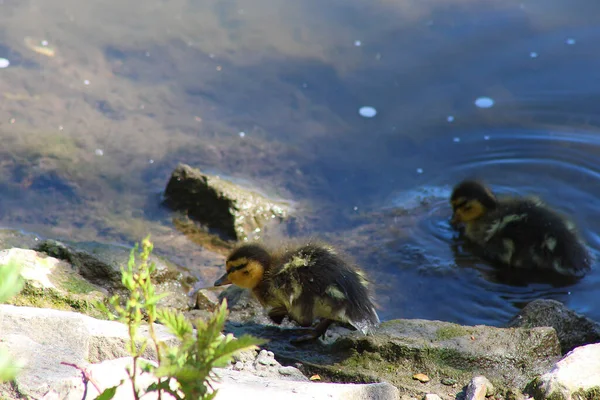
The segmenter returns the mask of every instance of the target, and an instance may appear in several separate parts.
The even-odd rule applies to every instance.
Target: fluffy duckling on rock
[[[226,262],[226,273],[215,282],[215,286],[234,284],[240,287],[250,289],[254,296],[268,311],[269,319],[280,325],[286,316],[303,327],[311,327],[316,320],[321,320],[308,334],[292,339],[291,342],[297,343],[315,339],[324,334],[332,322],[336,321],[349,324],[366,334],[380,321],[368,291],[368,283],[362,271],[348,263],[329,246],[312,242],[273,253],[259,244],[244,244],[232,251]]]
[[[573,224],[534,197],[508,197],[498,198],[481,182],[466,180],[454,187],[450,200],[453,210],[452,225],[464,225],[464,236],[482,250],[484,257],[517,268],[523,268],[553,270],[560,274],[572,277],[581,277],[591,268],[592,258],[585,245],[578,235]]]

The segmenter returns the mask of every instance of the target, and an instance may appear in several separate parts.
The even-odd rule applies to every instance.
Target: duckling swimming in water
[[[523,268],[554,270],[560,274],[572,277],[581,277],[591,268],[592,258],[585,245],[578,235],[572,223],[542,203],[540,199],[533,197],[506,197],[498,198],[481,182],[466,180],[454,187],[450,200],[453,210],[452,225],[464,225],[464,236],[483,250],[484,257],[517,268]]]
[[[295,343],[316,339],[325,333],[332,322],[336,321],[349,324],[366,334],[379,322],[368,288],[368,282],[361,271],[344,260],[331,247],[312,242],[303,245],[278,252],[271,252],[260,244],[245,244],[232,251],[226,262],[226,273],[215,282],[215,286],[233,284],[250,290],[263,307],[268,308],[268,316],[275,324],[281,324],[286,316],[303,327],[311,327],[317,318],[321,321],[307,334],[291,340]]]

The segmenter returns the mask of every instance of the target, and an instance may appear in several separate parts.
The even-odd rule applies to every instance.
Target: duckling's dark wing
[[[309,318],[324,317],[348,322],[364,332],[371,326],[378,323],[379,319],[370,298],[366,280],[351,266],[331,249],[322,245],[308,244],[288,253],[282,260],[282,266],[273,278],[274,284],[279,286],[285,293],[299,294],[293,305],[301,309],[300,314]],[[330,311],[333,315],[313,315],[313,311],[319,312],[320,308],[324,314]]]
[[[584,275],[591,267],[591,256],[585,245],[576,232],[573,225],[560,215],[538,201],[532,200],[525,200],[518,202],[513,202],[504,211],[505,219],[515,216],[512,223],[507,223],[497,235],[502,238],[510,238],[516,247],[512,263],[516,265],[533,263],[539,268],[552,269],[561,274],[578,277]]]

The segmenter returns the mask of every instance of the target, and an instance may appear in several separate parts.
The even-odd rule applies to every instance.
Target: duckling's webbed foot
[[[287,310],[283,307],[275,307],[268,312],[268,316],[271,321],[278,325],[280,325],[285,317],[288,315]]]
[[[314,328],[310,328],[307,334],[290,339],[290,343],[295,344],[301,343],[317,339],[321,336],[324,335],[327,330],[333,321],[328,319],[322,319]]]

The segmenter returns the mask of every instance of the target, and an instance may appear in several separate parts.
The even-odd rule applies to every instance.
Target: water
[[[143,2],[58,0],[53,2],[4,0],[0,4],[0,57],[11,63],[0,71],[0,178],[0,225],[30,230],[51,237],[130,244],[151,232],[157,250],[211,283],[223,266],[207,263],[202,250],[174,228],[170,213],[159,206],[160,195],[175,164],[182,162],[261,186],[278,195],[293,199],[314,212],[302,233],[320,232],[353,254],[375,279],[382,318],[431,318],[471,324],[486,323],[500,326],[528,301],[537,298],[554,298],[599,321],[598,267],[578,284],[566,286],[504,282],[492,269],[457,246],[447,222],[450,212],[447,202],[450,187],[464,177],[477,176],[490,182],[496,190],[539,194],[550,204],[572,215],[595,254],[600,250],[598,218],[600,117],[597,112],[600,91],[597,17],[600,3],[592,0],[508,1],[384,1],[376,3],[361,0],[285,2],[271,0],[147,1]],[[366,105],[377,112],[368,119],[357,112]]]

